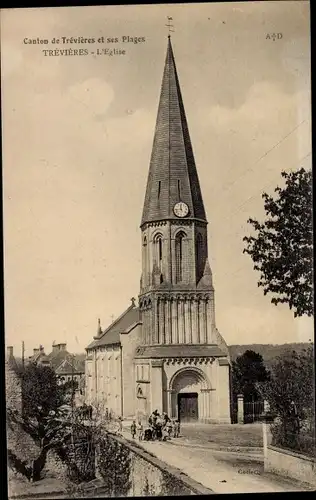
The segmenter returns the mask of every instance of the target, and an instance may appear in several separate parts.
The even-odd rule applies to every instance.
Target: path
[[[164,442],[138,442],[143,448],[151,453],[164,462],[179,469],[190,477],[199,482],[216,493],[235,493],[268,492],[302,491],[307,486],[298,485],[297,482],[287,480],[271,474],[265,474],[263,470],[263,465],[262,461],[243,460],[241,456],[232,459],[231,454],[224,456],[217,451],[210,449],[184,446],[180,443],[176,445],[176,440]],[[130,434],[127,430],[123,430],[123,436],[130,441],[132,441]]]

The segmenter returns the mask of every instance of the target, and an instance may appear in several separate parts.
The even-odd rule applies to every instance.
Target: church
[[[144,204],[140,227],[141,239],[142,268],[137,306],[133,298],[131,305],[104,331],[99,323],[97,333],[86,349],[86,403],[100,407],[116,416],[127,418],[146,418],[155,409],[183,422],[194,421],[216,423],[230,423],[230,359],[227,345],[216,327],[214,293],[212,273],[208,259],[208,246],[207,219],[189,133],[171,41],[169,36]]]

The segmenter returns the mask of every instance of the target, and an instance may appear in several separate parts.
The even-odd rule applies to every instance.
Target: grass
[[[220,446],[259,447],[263,447],[263,439],[262,424],[253,423],[255,424],[234,424],[230,425],[214,424],[186,424],[181,426],[181,436],[201,444],[210,443]]]

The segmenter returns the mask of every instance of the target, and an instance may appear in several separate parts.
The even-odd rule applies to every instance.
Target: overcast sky
[[[275,307],[257,286],[258,274],[254,271],[250,257],[244,254],[242,238],[249,233],[248,217],[263,218],[261,192],[272,192],[281,181],[280,171],[311,166],[309,3],[296,1],[177,5],[55,8],[2,11],[1,23],[5,276],[5,313],[6,343],[14,346],[17,356],[21,351],[21,340],[25,341],[27,355],[41,342],[49,353],[53,341],[67,343],[69,350],[82,352],[97,331],[97,317],[106,326],[130,305],[130,298],[138,295],[141,268],[140,251],[140,223],[167,43],[166,16],[172,16],[175,27],[172,42],[209,225],[209,256],[214,278],[217,326],[228,344],[245,343],[277,343],[307,341],[312,337],[312,321],[306,318],[295,320],[286,305]],[[125,56],[44,56],[42,49],[64,48],[97,48],[86,44],[61,46],[24,44],[23,38],[102,37],[146,37],[143,43],[117,43],[106,47],[126,50]],[[283,37],[274,41],[266,35],[280,32]]]

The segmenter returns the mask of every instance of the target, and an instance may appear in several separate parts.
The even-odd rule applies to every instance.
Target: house
[[[49,353],[47,357],[49,361],[51,367],[55,372],[60,382],[65,382],[73,380],[78,382],[78,389],[79,387],[82,391],[84,387],[85,360],[79,359],[76,355],[72,354],[67,351],[67,343],[61,343],[57,344],[53,343],[51,353]]]

